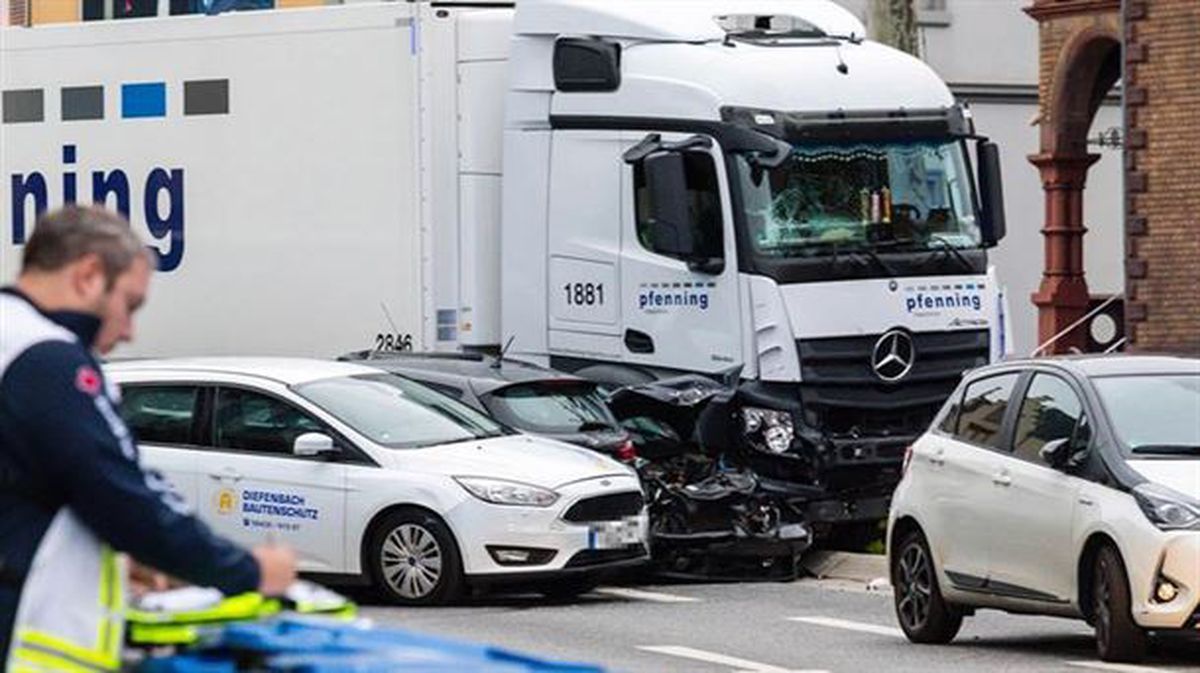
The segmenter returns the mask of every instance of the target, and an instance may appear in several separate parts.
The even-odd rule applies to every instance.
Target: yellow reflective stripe
[[[99,670],[118,670],[120,663],[120,644],[110,652],[98,652],[81,647],[51,635],[42,632],[26,629],[19,632],[16,639],[18,648],[35,648],[40,651],[51,653],[57,656],[64,657],[92,666]]]
[[[104,668],[75,661],[71,658],[29,647],[19,647],[14,650],[14,657],[19,665],[25,670],[34,671],[49,671],[65,673],[92,673],[108,670],[115,671],[117,667]]]
[[[101,566],[99,596],[102,616],[98,624],[97,645],[97,654],[107,660],[119,662],[120,654],[123,641],[123,619],[121,612],[124,605],[123,586],[118,555],[105,544],[101,549]]]
[[[132,624],[129,633],[129,640],[132,645],[188,645],[193,644],[199,640],[199,632],[195,626],[189,625],[181,625],[159,624],[154,625]]]

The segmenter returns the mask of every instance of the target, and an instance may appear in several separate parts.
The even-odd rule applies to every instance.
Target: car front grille
[[[832,435],[891,436],[911,436],[924,431],[941,405],[956,386],[964,372],[987,363],[989,358],[989,334],[987,330],[964,330],[960,331],[912,333],[914,356],[912,368],[905,377],[894,383],[887,383],[876,376],[871,363],[874,348],[881,335],[798,340],[797,344],[801,367],[801,395],[808,416],[806,421]]]
[[[571,506],[563,516],[564,520],[574,522],[585,522],[616,521],[635,516],[640,513],[644,505],[644,499],[640,492],[630,491],[582,499]]]

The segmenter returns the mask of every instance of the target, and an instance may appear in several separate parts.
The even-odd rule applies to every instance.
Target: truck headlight
[[[756,448],[772,453],[779,454],[786,452],[792,445],[795,436],[795,432],[791,414],[786,411],[753,407],[744,407],[742,413],[745,433],[750,444]]]
[[[487,478],[458,476],[452,478],[469,493],[479,499],[493,504],[518,506],[549,507],[558,500],[559,495],[551,490],[531,485],[511,481]]]
[[[1133,488],[1132,492],[1137,502],[1149,520],[1162,530],[1200,530],[1200,503],[1187,496],[1160,485],[1147,482]]]

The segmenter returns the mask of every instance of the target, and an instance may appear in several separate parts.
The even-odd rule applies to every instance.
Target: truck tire
[[[1137,663],[1144,658],[1147,647],[1147,633],[1133,621],[1130,588],[1127,574],[1119,551],[1109,543],[1098,549],[1093,565],[1092,611],[1099,657],[1105,662]]]
[[[402,509],[386,514],[371,531],[367,551],[367,565],[376,589],[382,598],[397,605],[412,606],[446,605],[458,599],[465,584],[460,553],[450,530],[441,519],[431,512],[419,509]]]
[[[891,580],[894,591],[895,611],[902,630],[911,642],[926,644],[946,644],[953,640],[960,629],[963,621],[963,612],[944,600],[940,591],[934,562],[924,535],[915,529],[904,536],[897,548],[898,552],[891,556]]]

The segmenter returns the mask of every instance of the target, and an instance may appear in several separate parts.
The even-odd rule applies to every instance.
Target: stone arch
[[[1068,4],[1057,0],[1036,0],[1029,12],[1041,25],[1041,132],[1040,153],[1029,158],[1041,173],[1045,197],[1045,222],[1043,227],[1045,258],[1042,281],[1031,300],[1038,308],[1038,342],[1044,343],[1063,332],[1087,313],[1091,299],[1084,274],[1083,241],[1084,233],[1083,193],[1089,168],[1100,158],[1088,152],[1087,139],[1093,120],[1104,99],[1122,73],[1122,44],[1118,2],[1111,0],[1074,1]],[[1083,348],[1086,343],[1086,330],[1081,327],[1067,333],[1046,350],[1059,353]]]

